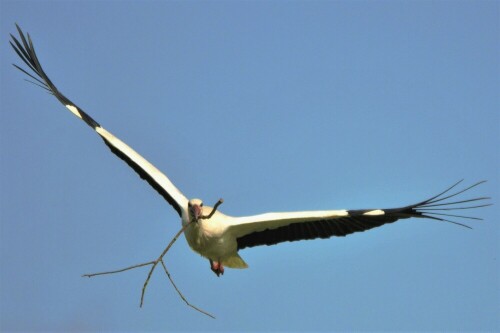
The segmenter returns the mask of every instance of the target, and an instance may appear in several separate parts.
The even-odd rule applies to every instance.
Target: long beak
[[[202,210],[200,206],[198,205],[193,205],[191,209],[192,209],[192,213],[195,220],[196,221],[200,220],[199,219],[202,215]]]

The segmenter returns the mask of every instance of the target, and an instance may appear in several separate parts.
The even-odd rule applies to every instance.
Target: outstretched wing
[[[448,219],[453,218],[471,219],[480,220],[479,218],[446,213],[449,211],[476,208],[492,205],[481,203],[490,197],[481,197],[456,201],[447,200],[483,183],[484,180],[452,194],[447,194],[461,182],[461,180],[445,191],[427,200],[406,207],[387,209],[340,210],[330,211],[314,211],[279,213],[269,213],[245,217],[235,218],[228,229],[237,239],[238,249],[263,245],[273,245],[282,242],[304,240],[319,238],[328,238],[334,236],[344,236],[356,232],[364,231],[403,219],[414,217],[421,218],[427,218],[456,224],[469,228],[467,225]],[[479,205],[470,205],[471,202],[480,202]],[[464,206],[456,206],[459,204],[467,204]]]
[[[102,127],[79,107],[63,95],[50,80],[44,71],[38,59],[29,34],[25,36],[19,26],[16,24],[17,29],[22,43],[11,34],[12,40],[10,43],[18,55],[29,68],[33,71],[34,75],[16,65],[13,65],[33,79],[35,84],[46,90],[53,95],[76,116],[82,120],[99,134],[111,151],[136,171],[140,177],[147,181],[178,213],[182,217],[182,211],[186,209],[188,200],[172,183],[165,175],[130,147]]]

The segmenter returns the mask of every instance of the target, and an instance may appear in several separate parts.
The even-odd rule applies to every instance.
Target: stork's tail
[[[236,253],[236,254],[230,257],[223,260],[222,263],[224,265],[230,268],[237,268],[241,269],[248,268],[248,266],[244,260]]]

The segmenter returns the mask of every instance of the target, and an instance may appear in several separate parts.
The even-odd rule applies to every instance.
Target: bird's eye
[[[201,202],[200,207],[203,207],[203,203],[202,204]]]
[[[191,203],[189,201],[188,203],[188,207],[191,207]]]

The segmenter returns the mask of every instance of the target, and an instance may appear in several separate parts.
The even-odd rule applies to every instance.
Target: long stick
[[[190,307],[214,319],[216,319],[216,317],[209,313],[189,303],[177,287],[173,280],[164,263],[162,259],[161,261],[160,261],[163,267],[165,272],[171,283],[183,301]]]
[[[82,277],[91,277],[101,275],[118,273],[137,268],[149,265],[154,264],[154,261],[144,263],[135,265],[125,268],[113,271],[103,272],[87,274],[83,274]]]
[[[153,261],[138,264],[121,269],[112,271],[101,272],[97,273],[85,274],[81,276],[86,277],[92,277],[100,275],[113,274],[118,273],[137,268],[145,266],[152,265],[152,266],[144,283],[141,294],[140,307],[142,307],[144,300],[145,292],[148,285],[150,279],[158,263],[161,263],[167,276],[174,288],[177,292],[183,301],[190,307],[201,313],[206,315],[214,319],[216,318],[209,313],[191,304],[187,300],[178,288],[174,282],[163,260],[163,258],[178,238],[178,237],[195,221],[191,220],[180,229],[157,259]],[[223,199],[221,197],[217,202],[208,216],[201,216],[200,219],[210,219],[213,215],[219,206],[223,203]]]
[[[168,251],[178,238],[187,228],[192,222],[190,221],[181,228],[173,238],[168,245],[164,250],[160,256],[154,261],[152,263],[152,267],[144,284],[143,287],[141,296],[140,307],[142,307],[146,288],[148,284],[154,270],[159,262],[162,261],[163,257]]]
[[[183,301],[189,306],[197,311],[210,317],[214,319],[216,318],[209,313],[189,303],[185,297],[175,284],[163,261],[163,258],[178,238],[187,228],[192,222],[189,222],[181,228],[168,245],[157,259],[153,261],[138,264],[121,269],[112,271],[101,272],[97,273],[85,274],[81,276],[85,277],[89,277],[89,278],[100,275],[113,274],[118,273],[137,268],[145,266],[152,265],[142,289],[140,307],[142,307],[144,299],[145,292],[150,279],[155,268],[160,261],[169,280]]]

